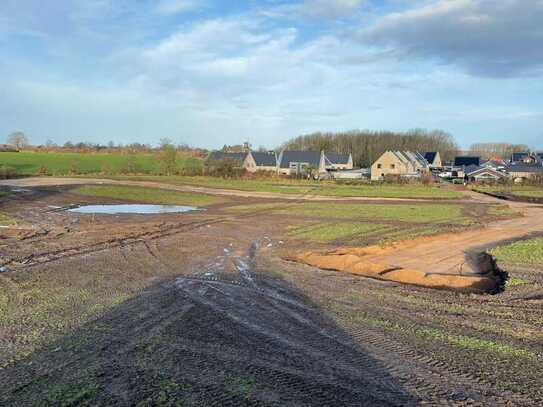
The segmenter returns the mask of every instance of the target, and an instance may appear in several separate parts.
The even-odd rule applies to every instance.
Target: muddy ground
[[[75,203],[111,203],[119,201],[75,196],[64,188],[39,188],[18,192],[3,201],[1,211],[18,218],[17,229],[0,229],[0,253],[5,272],[0,273],[1,302],[0,339],[0,405],[316,405],[539,405],[543,404],[542,345],[543,303],[541,270],[504,267],[518,282],[497,295],[466,295],[377,281],[282,261],[283,253],[312,244],[290,240],[284,231],[295,219],[259,211],[234,215],[223,210],[226,206],[262,202],[258,199],[233,197],[202,212],[173,215],[96,216],[72,214],[54,209]]]

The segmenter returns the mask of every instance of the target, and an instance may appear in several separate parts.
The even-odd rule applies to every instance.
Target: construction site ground
[[[464,294],[376,280],[308,266],[285,260],[292,251],[325,251],[353,245],[352,241],[299,239],[288,232],[293,226],[317,221],[295,209],[309,200],[327,205],[367,204],[361,199],[356,200],[295,196],[283,197],[219,192],[223,200],[194,213],[153,215],[82,215],[61,210],[73,204],[122,203],[121,199],[78,196],[70,191],[75,181],[5,181],[0,211],[17,222],[0,228],[0,405],[224,405],[307,406],[344,405],[542,405],[543,397],[543,267],[524,268],[501,264],[511,279],[503,292],[495,295]],[[484,218],[489,206],[504,205],[494,198],[467,191],[459,204],[463,212],[486,222],[462,225],[445,232],[397,243],[372,261],[429,272],[458,273],[468,251],[481,252],[500,243],[543,233],[543,207],[515,202],[506,203],[512,211],[500,219]],[[371,200],[371,205],[395,204],[388,200]],[[406,223],[389,220],[399,229]]]

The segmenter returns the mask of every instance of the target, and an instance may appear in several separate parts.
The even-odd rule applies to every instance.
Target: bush
[[[4,166],[0,166],[0,179],[8,179],[17,177],[17,171],[15,168]]]
[[[45,165],[41,165],[37,170],[36,172],[36,176],[43,176],[47,175],[48,170],[46,166]]]

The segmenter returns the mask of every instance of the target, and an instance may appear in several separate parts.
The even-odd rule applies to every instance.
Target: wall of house
[[[395,155],[390,152],[386,152],[372,165],[371,170],[371,180],[379,180],[388,175],[399,175],[399,176],[407,174],[409,172],[407,166],[398,159]]]

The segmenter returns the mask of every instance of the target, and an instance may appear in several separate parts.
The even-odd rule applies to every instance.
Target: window
[[[379,169],[383,168],[382,167],[382,164],[378,164],[377,167]]]
[[[391,169],[395,169],[395,164],[391,164],[390,167]]]

